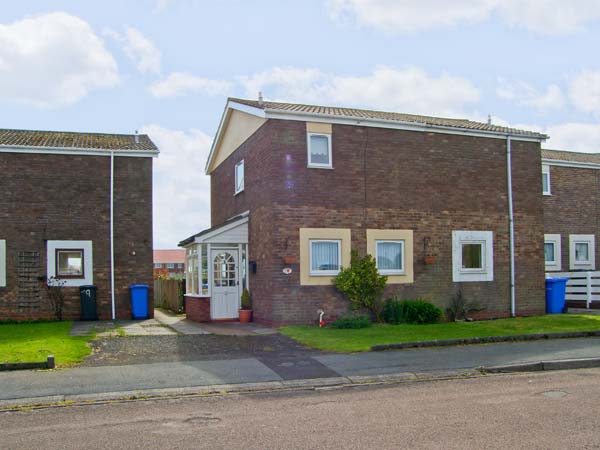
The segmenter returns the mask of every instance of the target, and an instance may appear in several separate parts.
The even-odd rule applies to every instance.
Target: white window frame
[[[93,244],[91,240],[87,241],[77,240],[47,240],[47,279],[57,278],[63,282],[65,287],[76,287],[93,284]],[[56,258],[56,249],[65,250],[71,249],[78,250],[83,250],[83,267],[84,277],[80,278],[63,278],[57,277]]]
[[[542,165],[542,187],[543,195],[551,195],[551,185],[550,166],[548,165]],[[547,177],[547,188],[549,189],[545,190],[543,188],[543,178],[545,174]]]
[[[331,169],[333,168],[332,157],[332,140],[330,134],[322,133],[312,133],[308,132],[307,135],[307,166],[310,168],[320,168]],[[327,138],[329,163],[328,164],[314,163],[311,162],[311,136],[319,136]]]
[[[545,267],[547,271],[561,271],[561,260],[562,256],[561,247],[561,234],[544,234],[544,244],[549,243],[554,244],[554,261],[545,261]],[[545,259],[545,248],[544,250],[544,261]]]
[[[0,240],[0,287],[6,287],[6,240]]]
[[[482,240],[480,241],[470,240],[460,241],[460,271],[464,273],[486,273],[486,241]],[[463,267],[463,262],[462,258],[463,254],[463,245],[476,245],[480,246],[481,250],[481,261],[482,267],[474,268],[467,268]]]
[[[244,191],[245,177],[245,168],[244,161],[243,159],[237,163],[236,164],[234,170],[234,178],[235,182],[234,191],[235,189],[234,195],[236,195],[241,192]],[[242,171],[242,176],[241,185],[238,181],[238,168],[241,167]]]
[[[569,235],[570,259],[570,270],[595,270],[595,235],[591,234],[587,235]],[[589,261],[576,261],[575,256],[575,251],[577,243],[584,243],[588,244],[588,251]]]
[[[334,276],[339,274],[342,263],[342,254],[341,250],[342,244],[342,239],[309,239],[309,272],[310,276]],[[313,270],[313,243],[315,242],[336,243],[338,247],[338,270]]]
[[[405,244],[404,240],[384,239],[375,239],[375,258],[376,264],[379,274],[384,275],[405,275]],[[401,269],[379,269],[378,264],[378,243],[392,243],[401,245],[400,259],[401,263]]]
[[[493,231],[488,231],[452,230],[452,249],[453,271],[453,282],[470,282],[493,281]],[[481,244],[483,253],[482,258],[482,268],[472,269],[462,269],[462,246],[465,244]]]

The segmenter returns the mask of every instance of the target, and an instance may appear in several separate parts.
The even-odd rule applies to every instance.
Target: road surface
[[[41,448],[88,449],[380,449],[600,449],[600,369],[583,370],[492,376],[469,379],[352,388],[265,394],[218,396],[67,407],[19,412],[0,413],[0,449],[37,449]]]

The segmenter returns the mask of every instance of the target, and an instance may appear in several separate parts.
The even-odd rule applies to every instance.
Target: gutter
[[[515,278],[515,259],[514,236],[514,218],[513,203],[512,180],[512,146],[511,135],[507,135],[506,140],[506,151],[507,173],[507,184],[508,206],[509,221],[510,271],[510,289],[511,311],[511,317],[516,317],[516,301]]]

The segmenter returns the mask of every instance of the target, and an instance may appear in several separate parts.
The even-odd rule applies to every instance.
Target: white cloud
[[[160,13],[167,9],[167,7],[174,1],[172,0],[155,0],[155,5],[152,12],[156,14]]]
[[[408,34],[440,27],[451,27],[466,24],[480,23],[493,17],[497,17],[509,26],[526,29],[541,34],[561,34],[574,32],[582,28],[585,23],[600,19],[600,3],[596,0],[456,0],[450,2],[444,0],[328,0],[327,9],[331,18],[342,23],[352,23],[380,30],[390,34]]]
[[[550,110],[559,109],[565,105],[565,97],[559,87],[554,84],[549,85],[543,93],[539,91],[530,85],[522,81],[508,82],[507,80],[500,78],[499,81],[500,86],[496,89],[496,93],[500,98],[514,102],[518,105],[531,107],[541,112],[546,112]]]
[[[154,248],[175,248],[178,242],[210,226],[210,179],[204,173],[204,167],[210,148],[212,138],[200,130],[192,129],[186,131],[170,129],[151,123],[141,128],[140,132],[148,134],[160,149],[160,155],[154,162],[153,206],[154,244]]]
[[[282,68],[277,67],[270,70],[258,73],[251,77],[241,77],[240,81],[246,90],[246,95],[254,99],[261,90],[269,99],[320,103],[333,103],[343,105],[392,110],[418,114],[463,115],[466,106],[478,101],[480,97],[479,90],[467,79],[447,74],[436,76],[430,75],[420,68],[412,67],[401,69],[395,69],[385,66],[377,66],[370,75],[362,76],[353,76],[326,74],[316,69]]]
[[[600,123],[593,124],[591,123],[564,123],[550,126],[548,126],[546,131],[550,138],[544,145],[545,148],[593,153],[600,153]]]
[[[102,41],[94,32],[88,23],[77,17],[63,12],[56,12],[47,14],[28,17],[8,25],[0,24],[0,98],[34,105],[40,107],[54,107],[72,104],[78,101],[94,90],[113,87],[119,82],[117,65],[113,57],[106,49]]]
[[[105,29],[104,34],[109,35],[120,43],[123,47],[124,51],[129,58],[136,66],[139,72],[143,74],[150,73],[160,74],[161,66],[161,61],[162,55],[159,49],[137,29],[132,27],[127,27],[123,35],[111,29]]]
[[[224,80],[216,80],[195,76],[189,73],[175,72],[163,79],[153,84],[150,88],[150,92],[157,98],[164,98],[177,97],[192,94],[219,95],[226,95],[231,88],[231,83]]]
[[[569,96],[572,103],[578,111],[597,113],[595,114],[600,114],[600,71],[582,71],[573,78],[570,83]]]

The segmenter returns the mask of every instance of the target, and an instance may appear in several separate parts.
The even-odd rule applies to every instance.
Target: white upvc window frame
[[[323,133],[319,133],[307,132],[307,168],[316,168],[331,169],[333,168],[332,155],[332,138],[331,134]],[[329,163],[328,164],[316,163],[311,162],[311,136],[318,136],[327,138]]]
[[[0,240],[0,287],[6,287],[6,240]]]
[[[376,266],[380,275],[405,275],[405,241],[398,239],[375,239],[375,256]],[[392,243],[401,245],[400,255],[401,267],[400,269],[380,269],[378,266],[378,252],[379,250],[378,245],[381,243]]]
[[[478,282],[493,281],[493,231],[452,230],[452,250],[453,272],[453,282]],[[464,244],[477,244],[481,245],[482,255],[482,268],[462,268],[462,250]]]
[[[237,163],[236,164],[234,170],[234,180],[235,184],[234,189],[234,195],[236,195],[244,191],[245,179],[245,166],[243,158],[242,160]],[[239,182],[238,175],[238,168],[241,167],[242,175],[241,183]]]
[[[569,235],[570,261],[569,260],[571,270],[595,270],[595,235],[590,234],[588,235]],[[588,261],[576,261],[576,245],[584,243],[588,245]]]
[[[310,276],[334,276],[339,274],[342,264],[342,239],[309,239],[309,272]],[[318,242],[333,243],[337,243],[338,255],[338,270],[313,270],[313,244]]]
[[[561,247],[561,234],[544,234],[544,244],[553,244],[554,252],[554,261],[545,261],[545,247],[544,252],[545,267],[547,271],[561,271],[562,266],[561,263],[562,254]]]
[[[54,278],[62,281],[66,287],[76,287],[93,284],[93,241],[89,240],[85,241],[81,240],[47,240],[47,279],[49,280]],[[83,250],[83,277],[74,278],[68,277],[61,278],[57,276],[56,257],[56,250],[70,250],[68,249],[79,250]]]
[[[542,191],[543,195],[549,196],[552,195],[551,192],[551,181],[550,170],[550,166],[545,164],[546,165],[542,165]],[[547,178],[547,190],[544,190],[543,181],[545,175]]]

